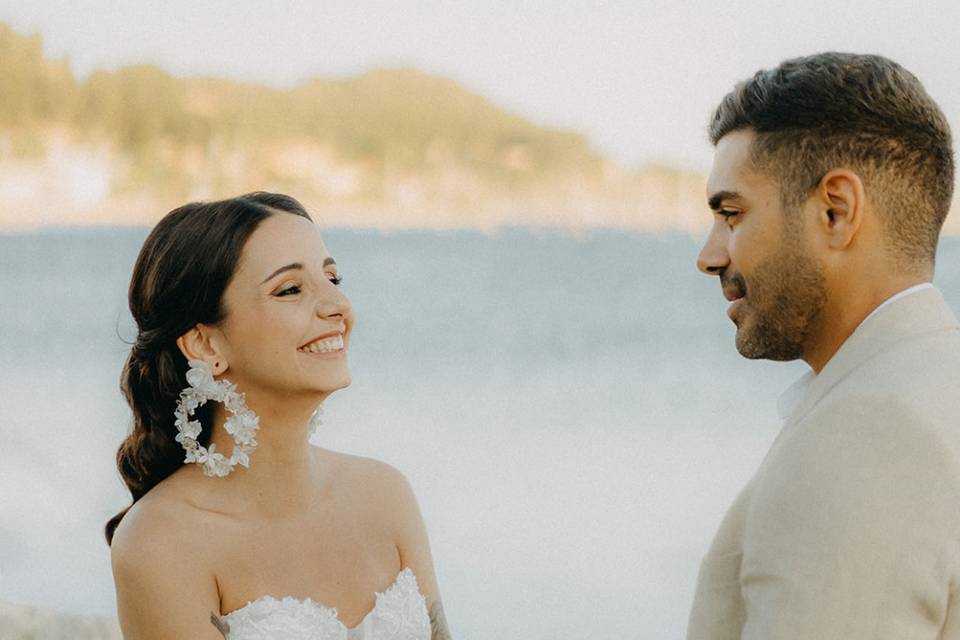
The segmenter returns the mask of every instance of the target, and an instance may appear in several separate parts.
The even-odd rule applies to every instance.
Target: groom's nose
[[[729,266],[729,257],[726,246],[726,238],[725,227],[721,224],[715,224],[712,229],[699,254],[697,260],[697,265],[700,271],[708,275],[718,275]]]

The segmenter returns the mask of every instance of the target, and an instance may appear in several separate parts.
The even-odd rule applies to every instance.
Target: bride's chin
[[[339,390],[346,388],[352,384],[352,378],[348,372],[342,376],[335,378],[327,378],[322,381],[318,381],[318,384],[312,388],[320,394],[329,395]]]

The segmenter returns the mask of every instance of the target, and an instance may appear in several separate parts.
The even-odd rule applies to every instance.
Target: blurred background
[[[956,128],[960,126],[959,5],[949,2],[812,2],[780,8],[752,0],[705,7],[693,3],[459,2],[110,2],[103,0],[0,2],[0,637],[116,637],[114,594],[102,524],[129,501],[112,461],[130,419],[118,389],[120,367],[136,331],[126,311],[126,288],[137,251],[153,223],[178,204],[263,189],[290,193],[305,203],[323,228],[359,317],[350,355],[355,384],[330,399],[316,444],[391,462],[411,478],[427,520],[448,616],[456,638],[682,637],[701,558],[727,506],[755,468],[778,430],[775,399],[805,366],[744,361],[737,355],[719,286],[695,271],[694,259],[710,219],[702,193],[712,151],[704,133],[709,112],[735,82],[789,57],[830,49],[883,53],[916,73]],[[942,243],[936,283],[960,312],[960,219],[952,213]]]

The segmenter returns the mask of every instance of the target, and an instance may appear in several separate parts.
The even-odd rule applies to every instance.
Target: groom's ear
[[[216,345],[217,341],[213,334],[213,328],[203,324],[197,324],[177,339],[176,343],[182,354],[189,360],[195,359],[205,361],[211,368],[215,376],[224,372],[228,366],[226,357]]]
[[[865,191],[863,182],[857,173],[848,169],[834,169],[827,173],[820,181],[811,199],[815,214],[814,218],[816,229],[826,248],[834,250],[845,250],[850,247],[861,228],[863,222],[866,204]]]

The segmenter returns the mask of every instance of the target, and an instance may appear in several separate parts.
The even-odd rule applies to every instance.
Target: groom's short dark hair
[[[732,130],[751,129],[757,134],[751,152],[754,166],[778,180],[784,206],[791,210],[804,201],[826,173],[834,168],[845,167],[856,171],[864,181],[868,196],[877,208],[887,242],[903,268],[933,262],[940,230],[950,207],[954,182],[954,166],[950,130],[946,118],[915,76],[896,63],[881,56],[829,52],[788,60],[771,70],[761,70],[727,94],[715,111],[708,131],[713,145]]]

